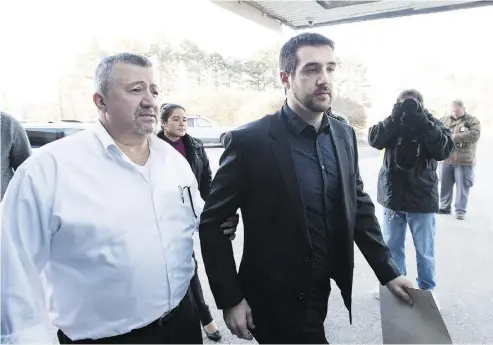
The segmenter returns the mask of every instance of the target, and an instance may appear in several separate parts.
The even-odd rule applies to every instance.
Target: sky
[[[110,45],[121,37],[134,37],[145,43],[160,33],[175,40],[192,39],[205,49],[227,55],[246,57],[260,49],[284,41],[296,32],[287,29],[280,35],[215,5],[210,0],[144,0],[138,1],[119,0],[14,0],[0,2],[0,12],[2,16],[2,29],[0,33],[0,90],[8,90],[9,100],[17,104],[48,101],[56,96],[59,73],[70,66],[74,56],[83,49],[86,43],[95,37],[104,45]],[[493,53],[487,32],[493,32],[493,6],[435,14],[341,25],[312,30],[325,34],[336,42],[336,53],[342,56],[354,56],[365,63],[372,79],[378,80],[374,89],[375,97],[383,103],[389,98],[403,74],[412,82],[414,77],[407,72],[416,63],[426,61],[452,71],[463,71],[492,70]],[[417,84],[426,82],[421,75],[415,76]]]

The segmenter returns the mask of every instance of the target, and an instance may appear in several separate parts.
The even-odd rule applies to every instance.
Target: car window
[[[63,137],[63,131],[50,128],[26,128],[26,132],[30,143],[33,148],[37,148],[57,140]]]
[[[30,143],[33,148],[37,148],[57,140],[62,138],[66,136],[74,134],[82,130],[83,129],[67,128],[25,128]]]
[[[187,118],[187,127],[194,127],[194,118]]]
[[[64,136],[66,136],[74,134],[79,132],[83,130],[84,129],[78,128],[65,128],[64,130],[63,128],[64,134]]]
[[[212,123],[204,119],[200,119],[202,118],[198,119],[197,120],[197,126],[200,127],[212,127]]]

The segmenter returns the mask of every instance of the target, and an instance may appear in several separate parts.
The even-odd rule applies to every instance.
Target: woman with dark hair
[[[185,157],[189,163],[197,179],[199,190],[203,200],[209,195],[212,178],[212,173],[210,167],[208,158],[203,145],[201,141],[187,134],[187,125],[186,112],[183,106],[175,104],[167,103],[162,105],[160,110],[161,116],[161,130],[156,135],[167,142]],[[195,265],[196,263],[195,274],[190,283],[190,290],[196,305],[205,332],[208,338],[214,341],[220,341],[221,335],[213,319],[208,306],[205,302],[202,289],[197,270],[198,265],[194,255]]]

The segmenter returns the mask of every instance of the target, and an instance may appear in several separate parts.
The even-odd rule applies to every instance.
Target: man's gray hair
[[[115,65],[119,63],[125,63],[134,65],[142,67],[152,67],[152,63],[146,56],[130,53],[119,53],[119,54],[108,56],[103,58],[96,69],[95,76],[95,83],[96,91],[101,93],[101,94],[105,95],[109,92],[112,81],[114,69]]]
[[[456,106],[461,108],[465,108],[464,103],[462,100],[458,99],[455,100],[451,103]]]

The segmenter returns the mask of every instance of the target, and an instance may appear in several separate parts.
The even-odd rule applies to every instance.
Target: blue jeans
[[[399,270],[402,275],[406,275],[405,250],[406,229],[408,224],[412,235],[416,252],[417,270],[418,274],[417,283],[420,289],[431,290],[435,288],[436,284],[435,261],[435,213],[414,213],[393,211],[385,208],[384,213],[383,236],[386,243],[390,250]]]

